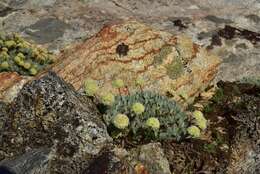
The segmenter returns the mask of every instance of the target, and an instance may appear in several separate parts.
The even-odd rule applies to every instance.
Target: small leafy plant
[[[140,90],[132,94],[128,90],[128,93],[122,96],[121,89],[125,87],[123,80],[117,79],[112,82],[112,86],[117,89],[118,89],[119,95],[115,96],[111,93],[107,91],[101,91],[96,81],[89,79],[85,80],[85,93],[91,97],[97,97],[101,103],[101,107],[97,106],[103,114],[103,118],[108,128],[109,133],[113,138],[126,137],[136,140],[174,140],[178,141],[186,137],[199,138],[201,134],[201,131],[205,130],[207,126],[207,121],[204,117],[202,112],[198,111],[194,111],[192,114],[192,122],[188,119],[188,115],[182,110],[176,102],[155,92],[143,90],[143,79],[139,78],[136,81],[136,86],[140,88]]]
[[[135,139],[170,139],[179,140],[186,135],[188,123],[187,119],[187,115],[182,111],[175,101],[169,99],[156,93],[149,91],[140,91],[133,94],[122,96],[120,95],[115,97],[114,103],[109,107],[104,115],[104,119],[109,128],[110,133],[115,137],[122,136],[126,136],[131,135]],[[114,122],[115,118],[117,118],[118,114],[122,114],[128,117],[129,121],[129,125],[122,130],[118,130],[118,126]]]
[[[49,64],[50,64],[54,62],[53,56],[47,51],[36,46],[26,41],[16,34],[12,34],[8,35],[0,34],[0,72],[8,71],[15,72],[16,72],[22,75],[32,75],[32,76],[36,75],[39,71],[43,69]]]

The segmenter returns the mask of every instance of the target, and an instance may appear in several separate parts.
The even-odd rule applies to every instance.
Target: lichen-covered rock
[[[220,133],[221,137],[225,137],[227,143],[228,141],[228,147],[229,151],[228,156],[229,161],[226,167],[226,172],[231,174],[235,173],[244,174],[256,174],[260,172],[260,113],[260,86],[256,84],[245,83],[237,82],[224,82],[222,81],[218,83],[219,89],[212,99],[212,103],[207,106],[209,112],[207,115],[214,119],[221,118],[218,124],[213,126],[220,128],[226,134]]]
[[[122,79],[125,83],[130,91],[137,90],[135,81],[141,76],[144,80],[144,89],[154,90],[164,95],[172,96],[177,101],[184,104],[192,102],[194,98],[206,87],[215,76],[221,60],[216,56],[209,53],[198,45],[192,42],[189,37],[182,35],[175,36],[166,32],[156,30],[136,21],[127,21],[125,22],[106,26],[95,36],[81,43],[71,46],[63,51],[58,57],[59,62],[54,65],[52,69],[54,71],[66,81],[70,83],[77,89],[81,88],[85,79],[90,78],[98,80],[103,90],[110,91],[116,94],[118,91],[112,87],[111,81],[118,79]],[[1,96],[5,100],[9,92]],[[3,87],[5,90],[11,89]]]
[[[165,156],[160,143],[148,143],[150,144],[143,145],[137,148],[133,149],[129,152],[130,156],[128,158],[132,166],[135,166],[135,170],[136,172],[141,170],[145,171],[150,174],[171,174],[170,169],[170,167],[168,161]],[[129,173],[134,173],[130,167],[129,169]],[[138,168],[143,168],[141,169]]]
[[[155,30],[141,23],[134,21],[127,21],[127,22],[106,26],[94,37],[84,42],[71,47],[64,51],[59,58],[61,61],[52,69],[67,81],[69,81],[77,90],[81,87],[84,80],[87,76],[93,79],[98,80],[104,89],[116,93],[116,89],[112,88],[111,81],[117,79],[122,79],[131,91],[136,90],[135,81],[138,77],[144,77],[144,89],[156,90],[162,94],[168,94],[173,96],[173,98],[181,103],[191,102],[196,95],[205,88],[214,77],[217,71],[217,68],[220,63],[219,58],[209,53],[198,45],[194,44],[190,38],[186,36],[174,36],[169,33]]]
[[[223,91],[223,96],[216,107],[225,107],[224,115],[229,119],[230,124],[233,129],[233,136],[231,141],[232,145],[231,161],[227,171],[230,173],[239,173],[243,174],[260,173],[260,109],[260,86],[256,84],[233,82],[219,82],[218,85]]]
[[[120,174],[125,173],[125,164],[121,159],[117,157],[114,151],[108,149],[104,149],[103,151],[94,158],[93,158],[88,166],[83,172],[85,174],[103,174],[101,173],[108,174]]]
[[[50,150],[49,148],[38,148],[40,149],[35,149],[25,153],[19,156],[14,157],[14,158],[1,161],[0,162],[0,173],[3,174],[47,174],[48,172],[48,165]]]
[[[4,126],[6,121],[8,117],[8,108],[9,106],[4,103],[0,101],[0,145],[1,147],[1,143],[4,141],[2,141],[3,133]],[[2,160],[1,156],[4,156],[2,155],[1,154],[3,153],[0,147],[0,162]]]
[[[26,84],[11,104],[8,117],[3,132],[3,143],[0,148],[3,150],[6,157],[22,154],[27,151],[44,146],[51,148],[51,150],[48,163],[50,172],[57,173],[69,173],[80,172],[88,163],[90,157],[99,153],[99,152],[111,139],[108,134],[100,116],[95,106],[89,98],[79,95],[71,86],[67,84],[53,72],[50,72],[42,77]]]

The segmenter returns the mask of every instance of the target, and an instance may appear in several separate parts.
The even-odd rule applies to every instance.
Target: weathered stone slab
[[[138,77],[142,77],[145,82],[144,89],[154,90],[164,94],[172,95],[172,97],[181,103],[191,102],[195,96],[199,94],[210,82],[214,77],[217,71],[217,68],[220,63],[219,58],[209,53],[198,45],[193,43],[189,37],[185,36],[174,36],[166,32],[155,30],[143,24],[136,21],[126,21],[128,22],[105,26],[97,35],[86,41],[70,48],[64,51],[59,58],[61,61],[54,66],[53,70],[70,83],[77,89],[81,87],[86,77],[98,80],[103,90],[108,90],[115,93],[118,91],[112,88],[111,81],[115,79],[123,79],[126,85],[131,92],[138,88],[135,85],[135,81]]]
[[[180,103],[190,103],[211,81],[215,77],[220,60],[219,58],[209,53],[198,45],[192,42],[190,38],[183,35],[179,36],[175,36],[167,32],[155,30],[143,24],[136,21],[126,21],[126,22],[106,26],[95,36],[81,43],[72,46],[63,51],[58,57],[59,61],[51,69],[77,89],[81,88],[84,82],[87,77],[99,81],[102,90],[107,90],[116,93],[118,91],[112,88],[111,81],[115,79],[123,79],[130,92],[136,90],[135,81],[137,78],[141,77],[145,80],[144,89],[154,90],[164,95],[171,96]],[[7,92],[1,97],[5,100],[9,93]]]

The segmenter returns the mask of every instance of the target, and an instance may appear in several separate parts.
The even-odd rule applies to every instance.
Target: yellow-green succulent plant
[[[36,75],[39,71],[43,70],[46,66],[54,62],[53,55],[47,51],[37,46],[26,41],[22,38],[16,34],[12,34],[8,35],[0,34],[0,64],[6,65],[9,64],[8,68],[5,67],[7,66],[0,66],[0,72],[7,71],[16,72],[22,75]],[[40,54],[32,54],[36,52]]]
[[[124,81],[121,79],[117,79],[112,82],[113,87],[117,88],[121,88],[124,87]]]
[[[193,118],[195,119],[195,123],[200,129],[205,130],[207,127],[207,121],[202,112],[197,110],[193,112]]]
[[[193,125],[193,126],[188,127],[187,130],[189,134],[192,138],[199,138],[201,134],[201,133],[200,129],[196,126]]]
[[[175,101],[171,100],[166,97],[154,92],[148,91],[139,91],[133,94],[123,95],[117,95],[115,98],[115,102],[105,110],[105,114],[102,116],[105,122],[109,128],[108,131],[114,138],[119,136],[114,136],[114,132],[112,128],[111,124],[113,124],[114,117],[117,113],[121,113],[126,115],[129,119],[129,126],[125,132],[124,130],[124,136],[131,135],[135,139],[141,139],[143,138],[149,140],[154,139],[167,140],[171,140],[171,139],[179,141],[186,137],[187,128],[189,124],[187,114],[181,110],[179,106]],[[119,134],[123,132],[119,132]]]
[[[115,96],[111,93],[104,93],[106,94],[102,94],[101,99],[102,99],[102,103],[106,105],[112,105],[113,104],[115,100]]]
[[[159,122],[158,118],[154,117],[150,117],[146,122],[146,126],[150,127],[151,128],[156,130],[160,128],[160,120]]]
[[[114,126],[119,129],[124,129],[128,127],[129,125],[129,117],[128,119],[127,115],[123,114],[116,114],[118,115],[114,116],[113,121]]]
[[[87,79],[85,82],[85,93],[89,96],[94,96],[98,90],[99,89],[98,85],[96,81],[91,79]]]
[[[144,105],[141,103],[137,102],[133,104],[132,107],[132,112],[133,110],[135,114],[136,113],[138,115],[143,113],[145,109]]]

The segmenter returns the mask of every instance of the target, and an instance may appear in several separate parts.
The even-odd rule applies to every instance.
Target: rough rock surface
[[[230,125],[229,130],[232,137],[230,141],[232,145],[231,146],[232,151],[230,164],[228,168],[228,173],[236,173],[255,174],[260,172],[260,107],[260,87],[253,84],[242,83],[236,82],[231,83],[229,82],[219,82],[218,85],[223,91],[223,97],[218,103],[215,107],[219,110],[221,108],[223,112],[221,116],[225,116],[228,121]]]
[[[31,77],[20,76],[20,75],[15,72],[2,72],[4,73],[0,73],[0,83],[1,81],[0,90],[0,98],[2,101],[10,103],[17,95],[23,86],[27,81],[31,79]]]
[[[209,53],[195,44],[186,36],[174,36],[169,33],[155,30],[141,23],[134,21],[128,21],[126,22],[112,25],[105,27],[94,37],[84,42],[66,50],[59,58],[61,61],[56,64],[53,69],[58,74],[73,85],[76,89],[80,88],[87,77],[96,80],[100,83],[101,89],[117,93],[117,89],[113,88],[111,82],[116,79],[122,79],[129,90],[132,91],[139,89],[135,84],[136,79],[140,77],[144,79],[144,89],[154,90],[159,92],[164,95],[168,94],[173,96],[175,100],[183,103],[192,101],[195,96],[206,87],[215,76],[220,62],[219,58]]]
[[[41,43],[50,49],[58,52],[63,48],[71,43],[81,41],[92,36],[98,32],[104,25],[113,21],[120,21],[128,19],[136,19],[153,26],[155,28],[164,30],[176,35],[183,33],[193,38],[191,39],[200,45],[210,49],[223,60],[217,75],[216,81],[221,80],[238,80],[244,77],[251,76],[259,76],[260,72],[259,45],[259,26],[260,20],[259,13],[260,5],[259,1],[253,0],[244,1],[242,0],[223,0],[219,1],[209,0],[197,0],[189,1],[177,0],[173,1],[163,0],[141,0],[137,1],[133,0],[128,1],[110,0],[50,0],[46,1],[32,0],[4,0],[0,2],[0,30],[8,32],[16,32],[21,34],[25,37],[33,40],[37,43]],[[229,30],[227,30],[225,37],[219,36],[219,31],[223,29],[226,25],[234,27],[244,31],[242,36],[238,36],[232,37],[232,30],[229,37]],[[42,28],[42,23],[47,25]],[[50,31],[46,33],[44,28]]]
[[[49,148],[38,148],[40,149],[35,149],[25,153],[19,156],[16,156],[12,159],[7,159],[0,162],[0,173],[3,174],[44,174],[48,173],[48,165],[50,150]]]
[[[101,88],[114,93],[118,92],[111,84],[112,80],[118,79],[122,79],[129,90],[133,91],[139,88],[135,85],[135,80],[140,77],[144,79],[144,89],[154,90],[159,92],[164,95],[169,94],[177,101],[181,103],[190,103],[214,78],[217,72],[220,61],[218,57],[209,53],[204,49],[193,43],[189,37],[182,35],[178,36],[174,36],[166,32],[156,30],[136,21],[126,21],[126,22],[110,25],[103,28],[97,35],[82,43],[74,45],[67,49],[59,56],[58,61],[52,69],[54,71],[66,81],[70,83],[77,89],[81,88],[86,78],[91,78],[99,81]],[[10,96],[8,92],[5,96]]]
[[[52,50],[57,51],[69,44],[92,36],[96,33],[107,23],[118,20],[132,19],[136,19],[146,23],[158,29],[162,29],[174,34],[184,33],[192,37],[195,42],[206,47],[211,44],[212,40],[217,42],[213,49],[224,62],[216,79],[229,80],[237,80],[245,76],[260,75],[259,43],[260,5],[259,0],[220,0],[218,1],[212,0],[139,0],[47,0],[43,1],[39,0],[1,0],[0,5],[0,30],[11,32],[17,32],[28,38],[44,44]],[[222,38],[218,39],[216,36],[219,30],[225,27],[225,25],[229,25],[258,33],[258,40],[257,44],[253,44],[243,37],[237,37],[230,39]],[[49,21],[48,28],[51,33],[47,33],[47,41],[44,35],[39,33],[46,33],[41,27],[42,21]],[[60,31],[61,35],[57,35],[56,31]],[[62,24],[63,27],[58,28]],[[37,32],[37,37],[34,36]]]
[[[0,115],[0,142],[2,142],[2,138],[3,134],[4,126],[8,116],[8,105],[3,102],[0,101],[0,112],[1,110]],[[1,155],[1,150],[0,153]],[[1,161],[1,157],[0,159]]]
[[[142,170],[152,174],[171,174],[170,167],[168,161],[165,156],[162,148],[160,143],[148,143],[150,144],[143,145],[137,148],[130,150],[129,154],[130,154],[129,160],[132,166],[135,166],[135,170],[137,171],[141,171]],[[131,170],[129,170],[129,173],[131,173]],[[144,166],[142,167],[137,167],[139,166]],[[139,168],[144,168],[142,169],[137,169]],[[139,173],[142,174],[142,172]]]
[[[100,153],[98,152],[112,140],[109,136],[98,112],[95,106],[90,99],[76,93],[72,86],[67,84],[52,71],[41,77],[26,84],[22,89],[18,95],[10,105],[7,119],[1,132],[3,137],[2,138],[0,160],[4,157],[10,157],[22,154],[29,151],[44,146],[52,149],[49,157],[48,167],[51,172],[64,173],[68,173],[79,172],[85,168],[88,164],[90,156]]]

